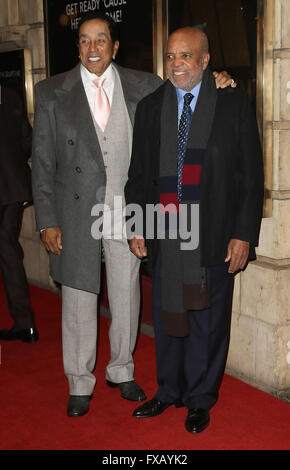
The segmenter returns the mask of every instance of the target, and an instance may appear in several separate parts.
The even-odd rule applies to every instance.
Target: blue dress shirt
[[[191,93],[194,97],[191,102],[190,105],[193,113],[194,111],[198,97],[202,81],[201,81],[189,92],[185,91],[179,88],[176,88],[177,97],[178,105],[178,123],[179,123],[181,116],[183,108],[184,102],[184,95],[187,93]]]

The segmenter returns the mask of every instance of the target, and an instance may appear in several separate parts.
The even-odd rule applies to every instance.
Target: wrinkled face
[[[113,56],[117,54],[119,43],[117,40],[114,44],[111,38],[109,27],[107,22],[99,19],[94,19],[85,22],[81,25],[79,33],[79,55],[82,63],[90,72],[100,76],[103,74],[112,61]]]
[[[169,37],[166,55],[166,68],[168,77],[171,82],[176,88],[180,88],[186,91],[192,90],[202,79],[203,73],[207,66],[210,58],[209,53],[203,53],[202,41],[198,33],[194,31],[184,30],[180,30],[175,32]]]

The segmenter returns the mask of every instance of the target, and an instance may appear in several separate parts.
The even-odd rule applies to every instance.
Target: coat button
[[[73,144],[74,146],[74,141],[70,139],[69,141],[68,139],[68,144],[72,146]]]
[[[81,173],[81,168],[80,167],[76,167],[75,169],[77,173]]]
[[[74,199],[77,200],[79,199],[79,196],[76,192],[74,195]]]

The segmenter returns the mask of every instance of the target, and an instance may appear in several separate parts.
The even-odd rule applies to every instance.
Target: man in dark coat
[[[21,100],[16,91],[8,86],[1,86],[0,123],[1,132],[0,141],[0,268],[7,296],[9,311],[14,321],[14,327],[9,330],[0,330],[0,340],[21,340],[27,342],[33,342],[38,340],[38,333],[35,327],[33,312],[30,305],[29,294],[26,276],[23,264],[23,251],[18,240],[22,219],[24,204],[32,202],[31,177],[28,159],[30,157],[32,132]]]
[[[148,255],[148,265],[153,267],[153,316],[155,332],[158,390],[154,398],[136,409],[132,415],[139,418],[157,416],[171,405],[188,407],[186,430],[192,433],[199,433],[208,426],[210,419],[209,411],[216,402],[226,360],[229,339],[231,302],[234,273],[244,268],[248,260],[254,259],[260,226],[263,191],[262,161],[256,122],[247,96],[238,88],[215,89],[212,73],[208,69],[209,57],[207,36],[197,28],[183,28],[174,32],[169,38],[166,56],[167,71],[169,80],[156,91],[139,103],[136,113],[132,155],[125,195],[127,204],[137,204],[148,211],[149,205],[160,204],[159,223],[163,215],[165,228],[162,236],[145,223],[143,234],[137,231],[130,241],[130,249],[139,259]],[[175,232],[170,231],[170,217],[175,213],[176,219]],[[188,234],[189,227],[193,244],[189,245],[184,234]],[[185,228],[182,214],[188,215]]]

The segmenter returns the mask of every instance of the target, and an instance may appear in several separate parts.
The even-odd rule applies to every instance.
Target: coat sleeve
[[[54,184],[54,180],[56,169],[55,128],[55,123],[52,117],[49,113],[48,103],[45,103],[40,93],[40,89],[36,84],[35,91],[35,113],[33,134],[32,155],[32,184],[37,230],[58,226],[55,199]]]
[[[22,127],[22,146],[26,160],[27,160],[31,157],[32,137],[32,129],[28,120],[27,116],[24,114],[23,118]]]
[[[136,110],[135,118],[135,122],[133,134],[133,139],[132,152],[129,170],[128,173],[128,180],[125,187],[125,194],[126,204],[140,204],[142,207],[144,204],[144,194],[143,165],[142,138],[143,131],[142,130],[142,111],[140,103],[139,103]]]
[[[137,204],[141,208],[144,214],[145,200],[145,182],[144,165],[145,151],[143,143],[144,135],[144,127],[142,123],[144,122],[142,101],[137,106],[135,117],[135,121],[133,135],[133,142],[131,160],[128,175],[128,180],[125,186],[125,197],[127,206],[130,204]],[[139,235],[143,235],[144,231],[143,233],[138,233]]]
[[[21,148],[21,153],[25,162],[27,162],[31,156],[32,142],[32,129],[27,116],[27,110],[23,102],[18,94],[12,89],[7,89],[8,95],[7,93],[9,108],[9,116],[13,116],[13,120],[11,123],[19,129],[19,144]],[[13,110],[13,113],[10,111]]]
[[[263,198],[264,187],[263,180],[263,167],[262,154],[256,120],[248,97],[245,95],[242,102],[239,126],[239,151],[236,176],[236,216],[234,230],[231,237],[250,242],[251,246],[257,246],[259,237],[260,226],[262,214]]]

